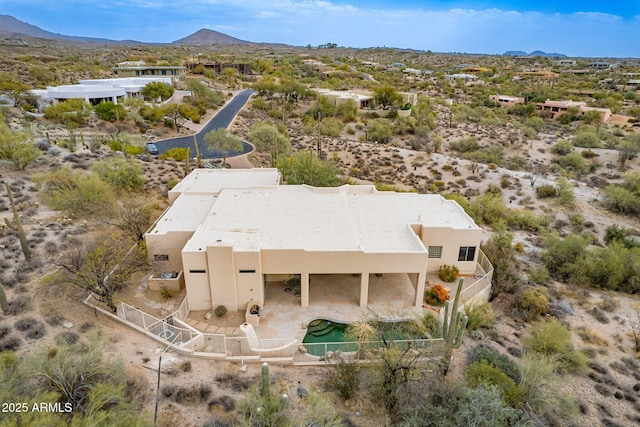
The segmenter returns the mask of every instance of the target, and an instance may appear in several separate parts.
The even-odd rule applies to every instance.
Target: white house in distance
[[[81,80],[79,84],[72,85],[52,86],[42,90],[32,90],[32,92],[40,98],[45,105],[54,104],[70,99],[81,99],[93,105],[96,105],[104,101],[111,101],[117,104],[119,100],[123,100],[130,97],[139,97],[143,87],[152,82],[160,82],[172,85],[172,81],[171,77],[133,77],[131,78],[97,79]]]
[[[482,231],[457,203],[436,194],[381,192],[370,185],[317,188],[304,185],[278,185],[280,177],[276,169],[228,170],[199,170],[193,172],[173,190],[172,205],[145,236],[149,257],[164,270],[183,270],[189,310],[211,310],[222,304],[229,310],[245,310],[248,305],[265,306],[265,288],[272,283],[295,277],[300,280],[300,304],[305,307],[315,302],[309,298],[309,289],[314,286],[313,275],[359,275],[359,306],[368,306],[369,279],[371,274],[406,273],[415,288],[414,306],[422,306],[426,273],[437,272],[441,264],[457,265],[461,274],[473,275],[476,271]]]

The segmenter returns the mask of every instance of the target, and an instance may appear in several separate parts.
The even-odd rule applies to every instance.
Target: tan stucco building
[[[265,306],[265,289],[271,283],[294,277],[300,282],[300,305],[307,306],[311,304],[309,289],[314,286],[313,275],[344,274],[359,276],[359,306],[366,306],[368,302],[369,279],[372,274],[406,273],[413,283],[415,294],[414,304],[421,307],[427,272],[437,272],[442,264],[456,264],[462,274],[474,274],[476,268],[482,231],[457,203],[435,194],[380,192],[370,185],[317,188],[308,186],[278,185],[280,175],[273,168],[247,170],[196,170],[173,190],[172,205],[145,237],[150,258],[170,269],[184,271],[189,310],[210,310],[222,304],[229,310],[245,310],[248,304]]]

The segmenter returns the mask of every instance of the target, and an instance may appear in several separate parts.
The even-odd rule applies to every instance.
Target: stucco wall
[[[426,227],[422,229],[422,241],[426,248],[430,246],[442,246],[442,254],[441,258],[432,258],[428,259],[427,273],[431,273],[438,272],[439,267],[443,265],[457,265],[461,274],[474,274],[476,267],[476,262],[480,248],[480,244],[482,233],[482,229],[461,229]],[[463,262],[458,261],[459,250],[461,246],[476,246],[475,257],[473,261]]]
[[[182,249],[193,234],[193,231],[171,231],[165,234],[145,234],[145,240],[149,259],[160,272],[171,271],[181,271],[183,268]],[[155,255],[168,255],[168,261],[154,261]]]

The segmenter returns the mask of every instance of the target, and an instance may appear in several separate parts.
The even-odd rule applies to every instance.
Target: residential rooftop
[[[360,251],[374,253],[405,253],[425,252],[425,248],[412,226],[459,229],[478,229],[477,225],[456,203],[436,194],[427,194],[380,192],[370,185],[353,186],[347,185],[335,188],[319,188],[292,185],[288,186],[222,190],[216,202],[200,228],[185,247],[185,251],[200,251],[218,242],[231,242],[236,250],[283,249],[301,249],[307,251]]]

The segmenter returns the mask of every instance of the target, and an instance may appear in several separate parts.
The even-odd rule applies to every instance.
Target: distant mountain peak
[[[508,56],[525,56],[534,57],[538,56],[543,57],[567,57],[567,55],[558,53],[548,53],[538,50],[537,50],[530,53],[527,53],[523,51],[508,51],[503,54],[503,55]]]
[[[188,36],[171,43],[174,44],[199,45],[217,44],[250,44],[250,42],[235,38],[213,30],[203,28]]]

